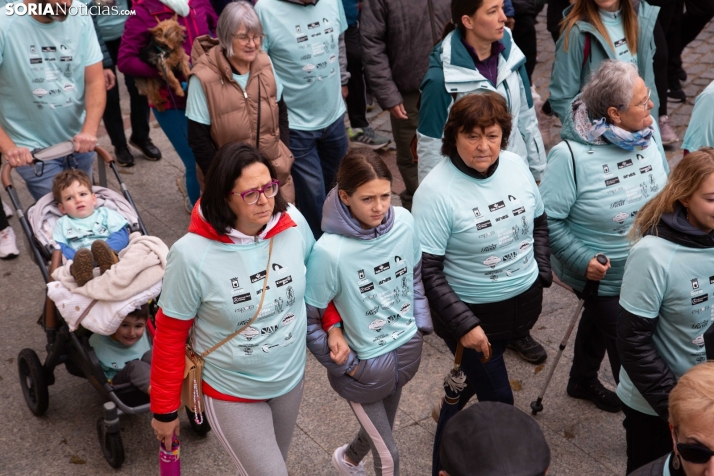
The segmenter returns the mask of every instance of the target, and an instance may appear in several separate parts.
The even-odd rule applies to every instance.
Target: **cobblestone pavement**
[[[35,322],[43,307],[44,287],[39,270],[30,260],[24,240],[20,239],[21,258],[0,264],[0,323],[0,402],[6,422],[0,436],[0,475],[54,475],[157,474],[157,445],[149,428],[149,414],[121,418],[126,460],[120,471],[111,470],[102,456],[95,432],[103,401],[85,380],[70,376],[62,366],[55,371],[56,382],[50,389],[50,406],[46,415],[38,419],[27,410],[18,381],[16,357],[22,348],[33,348],[44,358],[45,337]],[[601,412],[588,403],[565,396],[568,371],[572,360],[572,347],[567,347],[544,402],[545,410],[537,418],[552,449],[551,475],[623,475],[625,466],[625,441],[621,415]],[[335,447],[348,443],[359,427],[347,404],[330,389],[323,368],[308,354],[305,393],[287,464],[291,475],[331,475],[330,457]],[[441,382],[453,358],[437,336],[426,337],[421,367],[415,379],[406,386],[393,432],[400,450],[401,475],[430,475],[431,450],[435,424],[430,417],[431,406],[442,395]],[[120,170],[151,233],[172,244],[185,233],[189,219],[175,181],[182,175],[183,165],[154,121],[151,135],[164,154],[164,159],[154,164],[137,157],[136,168]],[[508,350],[505,357],[517,406],[526,412],[540,389],[576,302],[575,297],[557,285],[545,291],[543,314],[533,330],[534,337],[547,347],[550,357],[545,366],[528,365]],[[712,23],[683,55],[689,78],[684,87],[688,97],[687,104],[670,104],[670,117],[681,139],[684,134],[695,97],[714,77],[714,27]],[[235,470],[213,434],[203,438],[196,437],[182,415],[182,464],[185,475],[235,475]],[[554,48],[542,14],[538,26],[539,62],[533,78],[539,94],[546,98]],[[541,126],[548,149],[559,140],[558,121],[545,121]],[[389,134],[389,117],[377,109],[369,114],[374,128]],[[600,377],[611,389],[615,386],[606,361]],[[16,176],[23,204],[28,205],[31,199]],[[128,129],[128,101],[126,91],[122,89],[123,108]],[[667,153],[673,164],[682,156],[676,147]],[[393,150],[382,153],[396,173]],[[19,237],[22,233],[16,218],[10,221]],[[398,178],[393,191],[400,192],[404,186]],[[368,474],[374,474],[369,456],[366,461]],[[105,134],[99,141],[112,150]]]

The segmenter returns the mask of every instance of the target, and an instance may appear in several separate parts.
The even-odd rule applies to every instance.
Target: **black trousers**
[[[549,0],[546,13],[547,25],[547,30],[550,32],[554,42],[557,42],[560,35],[560,23],[563,18],[563,12],[570,4],[569,0]]]
[[[132,76],[124,75],[126,86],[130,96],[130,118],[132,130],[132,140],[141,141],[149,139],[149,115],[150,111],[147,98],[139,93]],[[107,91],[107,100],[103,118],[105,127],[114,147],[125,147],[127,143],[124,131],[124,127],[120,105],[119,87],[117,83],[111,90]],[[119,47],[121,39],[105,42],[113,62],[116,66]],[[111,70],[116,74],[116,69],[114,65]]]
[[[685,0],[686,10],[682,18],[681,33],[681,49],[685,47],[696,38],[706,25],[714,16],[714,0]]]
[[[367,127],[369,124],[366,118],[366,87],[363,66],[361,56],[362,52],[361,47],[359,25],[348,26],[348,28],[345,32],[345,44],[348,64],[347,69],[351,76],[347,85],[349,94],[346,100],[348,115],[351,128],[360,128]]]
[[[668,423],[660,417],[644,414],[623,404],[621,405],[625,418],[622,424],[626,431],[627,459],[626,475],[633,471],[673,451],[673,443]]]
[[[0,231],[4,230],[5,229],[9,226],[9,222],[4,210],[2,206],[2,203],[0,199]]]
[[[526,69],[529,80],[532,85],[532,74],[536,65],[537,47],[536,28],[535,30],[536,19],[534,15],[520,14],[514,15],[515,25],[513,31],[513,39],[518,47],[522,50],[526,58]]]
[[[615,382],[619,384],[619,370],[621,365],[616,345],[616,337],[617,317],[619,313],[619,296],[609,296],[586,300],[583,313],[577,331],[574,348],[574,356],[570,374],[570,380],[575,383],[586,384],[598,379],[598,373],[602,361],[607,351]],[[576,292],[577,297],[581,298],[580,293]]]

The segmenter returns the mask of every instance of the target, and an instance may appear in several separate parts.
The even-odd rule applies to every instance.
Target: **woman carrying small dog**
[[[277,172],[282,194],[289,202],[295,202],[294,187],[290,171],[294,159],[289,149],[288,111],[282,98],[282,85],[276,76],[269,56],[261,49],[263,30],[261,23],[252,5],[245,1],[229,3],[219,17],[216,40],[207,35],[200,37],[194,45],[192,55],[194,67],[191,73],[186,111],[188,122],[188,138],[198,166],[206,174],[217,149],[228,142],[236,141],[245,142],[255,146],[270,160]]]
[[[152,110],[161,127],[180,157],[186,168],[186,188],[188,199],[187,207],[192,207],[200,195],[195,158],[187,140],[186,104],[185,93],[170,88],[167,81],[156,66],[146,63],[142,58],[147,56],[147,52],[142,50],[151,42],[162,46],[166,51],[167,62],[183,48],[186,54],[190,54],[193,43],[197,37],[216,31],[217,17],[209,0],[144,0],[133,5],[135,15],[129,17],[126,23],[118,55],[118,68],[121,72],[134,76],[137,80],[146,79],[160,81],[162,85],[159,90],[160,97],[163,101],[150,101]],[[158,31],[149,32],[161,22],[163,27]],[[185,81],[189,78],[179,77],[179,81]],[[174,19],[176,23],[163,21]]]

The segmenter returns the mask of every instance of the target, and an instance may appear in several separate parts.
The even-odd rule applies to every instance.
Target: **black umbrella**
[[[456,349],[453,369],[445,377],[443,386],[444,386],[445,393],[437,425],[433,449],[432,468],[432,476],[438,476],[441,468],[440,459],[440,451],[441,442],[446,423],[464,406],[459,404],[463,392],[467,385],[466,380],[466,376],[460,368],[464,349],[461,343],[459,342]],[[490,353],[481,360],[484,363],[490,359]]]

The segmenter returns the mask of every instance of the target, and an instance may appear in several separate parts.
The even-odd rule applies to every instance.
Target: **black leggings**
[[[653,65],[655,84],[657,91],[659,102],[658,116],[663,116],[667,115],[667,100],[668,78],[668,49],[667,38],[658,18],[655,24],[654,33],[654,40],[656,49],[653,60]],[[663,14],[660,11],[660,16]]]
[[[627,474],[672,451],[673,443],[668,423],[660,417],[644,414],[622,403],[621,407],[625,416],[623,423],[626,432]]]
[[[0,199],[0,232],[8,227],[9,227],[9,222],[4,210],[2,206],[2,202]]]

